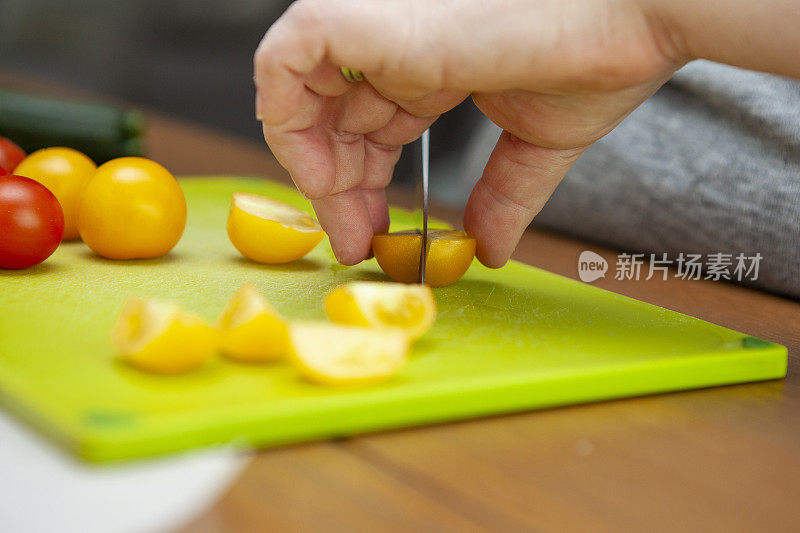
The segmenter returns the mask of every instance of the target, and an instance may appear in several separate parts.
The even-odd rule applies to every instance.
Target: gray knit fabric
[[[800,296],[800,82],[698,60],[681,69],[658,93],[648,100],[610,134],[590,148],[573,167],[533,225],[548,228],[627,251],[665,253],[675,258],[679,253],[762,255],[757,280],[748,282],[763,289],[796,297]],[[468,172],[473,172],[492,148],[484,131],[481,154],[470,161]]]

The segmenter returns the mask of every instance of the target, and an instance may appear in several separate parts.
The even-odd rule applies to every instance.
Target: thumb
[[[477,240],[477,258],[485,265],[491,268],[499,268],[507,262],[523,233],[534,217],[542,208],[570,167],[584,151],[585,147],[563,150],[547,148],[531,144],[504,130],[491,155],[481,178],[474,188],[467,203],[463,221],[465,230]]]

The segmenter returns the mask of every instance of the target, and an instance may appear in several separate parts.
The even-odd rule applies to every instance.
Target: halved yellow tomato
[[[296,322],[289,325],[289,331],[291,360],[302,375],[311,381],[319,384],[344,386],[365,385],[379,382],[389,379],[401,370],[405,363],[409,352],[409,338],[401,329],[366,328],[319,322]]]
[[[432,287],[440,287],[448,285],[460,279],[470,266],[475,254],[476,240],[462,231],[441,229],[429,229],[427,236],[428,253],[426,262],[425,277],[426,284]],[[418,281],[420,253],[422,245],[422,233],[417,230],[377,234],[372,239],[372,250],[381,269],[393,280],[404,283],[414,283]]]
[[[301,258],[313,249],[324,237],[324,232],[314,218],[302,211],[286,203],[266,197],[253,194],[238,192],[233,195],[227,225],[228,234],[232,243],[242,255],[254,261],[269,264],[287,263]]]
[[[411,340],[416,340],[426,333],[432,326],[436,316],[436,306],[434,297],[430,287],[422,285],[385,282],[350,282],[335,289],[325,297],[324,306],[329,319],[336,323],[368,327],[394,327],[402,329],[408,334]]]

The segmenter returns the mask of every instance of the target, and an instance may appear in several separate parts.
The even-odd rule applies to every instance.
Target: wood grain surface
[[[800,529],[800,382],[797,367],[800,350],[800,303],[728,283],[684,280],[616,281],[610,275],[597,286],[786,345],[789,349],[789,375],[783,380],[575,406],[412,429],[257,452],[241,478],[222,499],[184,528],[184,532],[251,531],[374,531],[531,530],[554,531],[795,531]],[[289,181],[264,145],[150,113],[147,132],[147,153],[177,174],[244,174]],[[517,260],[577,279],[577,257],[585,249],[595,250],[614,264],[617,252],[535,229],[527,231],[514,256]],[[68,95],[82,93],[8,73],[0,75],[0,85]],[[458,224],[460,213],[436,207],[432,213]],[[392,197],[402,204],[409,200],[402,191],[392,191]]]

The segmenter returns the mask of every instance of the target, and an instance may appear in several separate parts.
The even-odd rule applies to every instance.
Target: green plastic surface
[[[79,455],[91,461],[117,460],[221,443],[264,446],[564,404],[783,377],[788,363],[785,347],[746,339],[746,335],[514,262],[499,270],[489,270],[475,263],[459,283],[435,291],[440,313],[433,329],[415,347],[405,371],[390,383],[358,389],[325,388],[304,382],[287,363],[259,366],[238,364],[218,358],[194,373],[170,377],[147,375],[116,361],[109,344],[109,333],[123,300],[129,295],[172,299],[213,321],[231,294],[245,281],[253,281],[281,313],[290,318],[323,319],[322,296],[338,284],[357,279],[386,280],[373,259],[351,269],[336,264],[326,240],[304,259],[284,266],[259,265],[242,258],[228,241],[225,225],[231,194],[240,190],[269,195],[308,209],[308,204],[292,189],[262,181],[228,178],[188,178],[181,181],[189,204],[189,222],[183,239],[168,257],[152,260],[117,262],[99,258],[80,243],[64,244],[49,261],[26,271],[0,271],[0,402]],[[410,222],[409,213],[392,212],[394,229]]]

